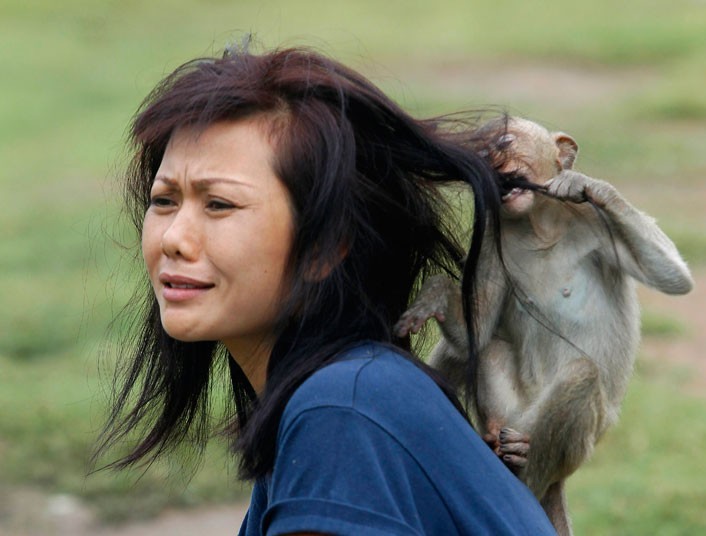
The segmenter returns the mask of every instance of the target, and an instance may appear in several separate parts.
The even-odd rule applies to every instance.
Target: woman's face
[[[273,150],[265,135],[262,120],[251,119],[234,122],[219,122],[201,131],[185,128],[177,130],[170,139],[151,191],[151,204],[145,216],[142,239],[142,251],[151,282],[159,304],[162,324],[168,335],[182,341],[218,340],[224,342],[235,358],[271,347],[273,326],[286,285],[285,269],[292,241],[293,221],[288,192],[272,169]]]

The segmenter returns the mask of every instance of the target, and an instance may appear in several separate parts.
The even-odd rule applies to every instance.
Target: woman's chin
[[[197,342],[211,340],[206,334],[197,329],[194,329],[194,323],[187,323],[171,321],[165,322],[163,318],[162,322],[162,326],[164,330],[171,338],[181,342]]]

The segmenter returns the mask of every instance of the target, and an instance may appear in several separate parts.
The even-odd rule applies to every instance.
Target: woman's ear
[[[558,159],[561,169],[570,169],[572,168],[578,153],[578,145],[572,137],[562,132],[553,133],[553,137],[558,150]]]
[[[341,244],[336,253],[337,254],[327,256],[324,258],[318,254],[316,258],[312,263],[310,268],[307,272],[306,277],[307,281],[312,282],[317,282],[321,281],[330,275],[330,274],[345,258],[348,254],[349,250],[348,245]]]

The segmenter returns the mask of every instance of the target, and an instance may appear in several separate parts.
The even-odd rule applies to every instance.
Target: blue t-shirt
[[[340,535],[535,535],[556,534],[539,504],[529,491],[499,460],[454,407],[430,377],[405,358],[386,347],[371,343],[357,347],[335,362],[316,372],[299,387],[286,406],[278,432],[275,464],[271,476],[256,481],[249,510],[240,531],[240,536],[275,535],[297,532],[315,532]]]

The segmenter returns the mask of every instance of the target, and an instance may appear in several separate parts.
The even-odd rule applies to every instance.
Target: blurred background
[[[706,291],[706,0],[597,0],[572,4],[562,0],[341,1],[333,0],[154,0],[142,2],[129,0],[0,0],[0,534],[176,534],[188,521],[200,523],[204,534],[234,534],[249,490],[239,483],[223,444],[215,440],[194,478],[189,480],[180,460],[153,466],[147,472],[87,474],[87,460],[103,419],[115,341],[106,328],[130,295],[133,252],[122,250],[114,240],[134,244],[120,220],[116,179],[125,163],[124,130],[142,99],[163,76],[189,58],[220,53],[224,45],[251,31],[262,46],[308,45],[332,55],[366,74],[417,117],[487,107],[522,115],[573,135],[581,146],[577,169],[612,182],[635,204],[656,218],[691,265],[698,287],[687,297],[666,297],[641,289],[644,340],[620,423],[601,441],[592,460],[569,480],[569,504],[577,535],[638,534],[693,534],[706,530],[706,356]]]

